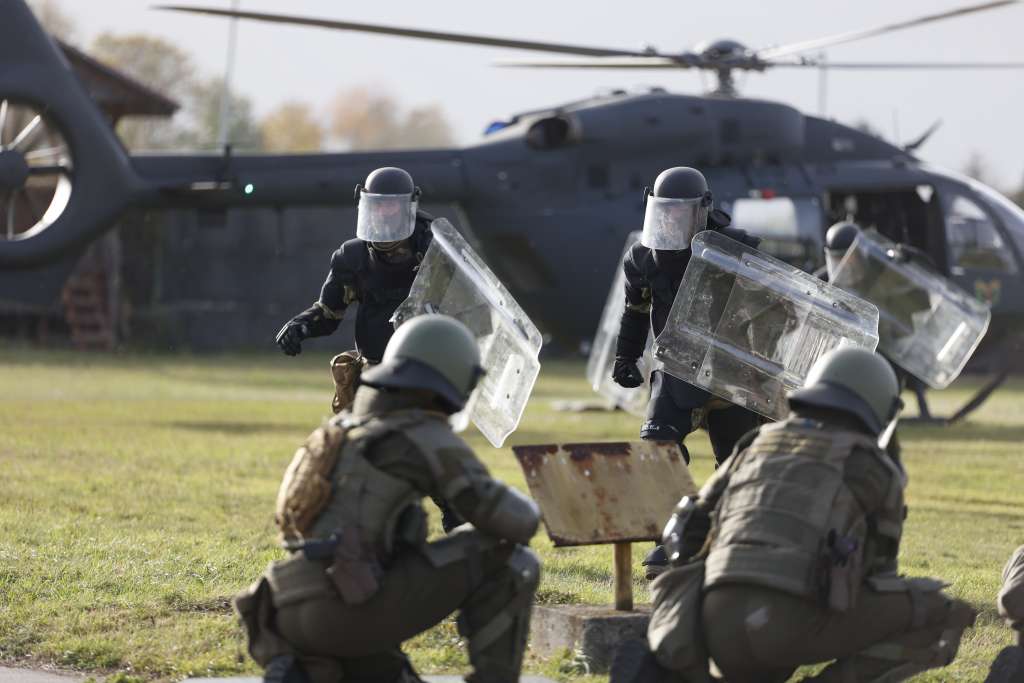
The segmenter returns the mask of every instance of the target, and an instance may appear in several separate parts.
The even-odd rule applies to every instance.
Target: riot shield
[[[615,383],[611,376],[615,358],[616,345],[621,319],[625,306],[624,284],[625,277],[620,258],[616,272],[588,358],[586,376],[594,391],[608,401],[609,407],[618,407],[642,418],[645,413],[650,394],[649,374],[655,368],[652,350],[652,338],[648,337],[648,343],[638,365],[646,383],[636,388],[624,388]],[[633,231],[627,238],[622,258],[639,239],[641,232]]]
[[[470,418],[492,445],[499,448],[517,426],[539,372],[538,355],[543,342],[540,332],[496,276],[449,222],[442,218],[432,222],[433,239],[422,261],[407,298],[396,310],[391,320],[396,328],[413,317],[427,313],[441,313],[458,319],[470,329],[478,343],[482,365],[486,372],[461,413],[453,419],[453,425],[463,429]]]
[[[900,258],[900,247],[876,232],[866,231],[861,233],[842,259],[831,279],[835,285],[876,305],[879,310],[879,350],[895,364],[935,389],[945,388],[958,376],[985,334],[991,317],[988,307],[938,273],[919,263]]]
[[[813,363],[824,353],[843,344],[874,350],[877,344],[878,312],[874,305],[783,262],[714,231],[702,231],[692,241],[692,255],[662,333],[655,340],[655,358],[662,362],[664,371],[724,399],[776,420],[787,415],[786,391],[800,386]]]

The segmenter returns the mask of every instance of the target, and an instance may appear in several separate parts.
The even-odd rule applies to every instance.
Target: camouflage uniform
[[[445,413],[433,411],[429,393],[412,391],[380,391],[364,385],[358,390],[352,413],[336,416],[324,429],[345,429],[345,439],[331,477],[331,495],[305,540],[307,549],[337,533],[343,541],[329,557],[313,559],[308,551],[296,550],[289,558],[272,564],[263,578],[237,604],[249,629],[250,653],[265,667],[277,655],[296,656],[314,683],[334,683],[341,678],[374,681],[414,680],[400,643],[444,620],[452,612],[459,609],[458,630],[467,640],[474,681],[518,681],[533,597],[539,580],[539,561],[525,545],[537,528],[538,517],[517,519],[515,525],[495,518],[503,497],[516,495],[490,475],[466,444],[450,430]],[[430,495],[446,500],[470,523],[437,541],[428,543],[421,498]]]
[[[766,426],[703,487],[696,507],[710,514],[702,607],[702,627],[708,651],[729,683],[785,681],[803,664],[837,660],[811,681],[897,681],[928,668],[948,664],[955,656],[962,630],[974,620],[970,606],[941,594],[942,583],[929,579],[904,579],[896,574],[896,560],[905,512],[903,493],[905,477],[899,464],[881,450],[856,419],[836,410],[806,407],[782,423]]]

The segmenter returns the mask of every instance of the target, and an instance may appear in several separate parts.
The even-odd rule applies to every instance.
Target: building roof
[[[168,117],[174,114],[180,107],[178,103],[142,84],[125,74],[104,64],[80,50],[62,41],[56,40],[71,65],[73,70],[102,110],[114,121],[126,116],[151,116]]]

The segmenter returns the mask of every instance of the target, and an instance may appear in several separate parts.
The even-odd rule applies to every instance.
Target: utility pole
[[[237,18],[230,18],[229,25],[225,73],[223,80],[218,127],[218,147],[224,150],[230,142],[229,138],[231,111],[230,105],[231,97],[231,84],[235,58],[237,31]],[[231,9],[236,12],[239,8],[239,0],[232,0]]]

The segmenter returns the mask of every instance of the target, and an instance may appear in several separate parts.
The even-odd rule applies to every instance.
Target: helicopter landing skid
[[[1013,360],[1017,357],[1019,348],[1022,341],[1022,337],[1013,337],[1003,342],[1001,346],[1002,353],[998,355],[1003,360],[998,370],[986,384],[966,403],[949,417],[941,417],[933,416],[929,410],[924,388],[915,389],[920,415],[900,420],[906,423],[932,425],[950,426],[962,420],[981,406],[1008,378],[1014,368]]]

